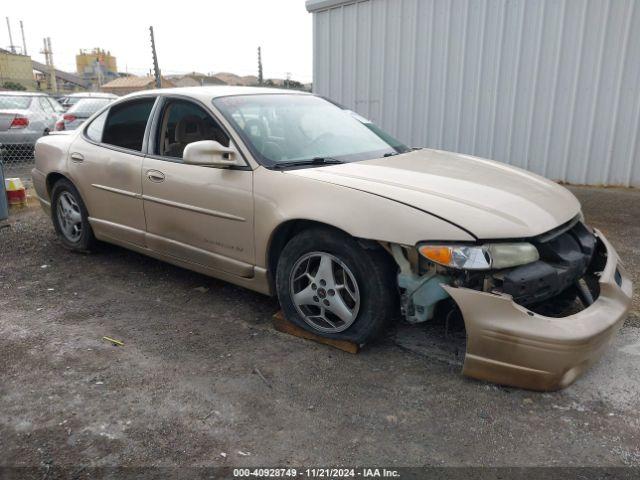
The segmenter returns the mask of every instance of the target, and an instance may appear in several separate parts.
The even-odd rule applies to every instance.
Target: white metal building
[[[640,185],[640,0],[306,0],[307,9],[314,15],[314,92],[328,97],[372,120],[410,146],[424,146],[473,154],[513,164],[555,179],[577,184]]]

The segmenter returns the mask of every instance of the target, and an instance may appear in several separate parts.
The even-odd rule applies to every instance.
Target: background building
[[[155,88],[155,78],[152,76],[137,77],[139,76],[127,76],[117,78],[101,86],[101,90],[104,92],[111,93],[118,95],[124,95],[139,91],[153,89]],[[161,80],[162,88],[169,88],[177,86],[172,82],[163,77]]]
[[[176,75],[168,75],[165,77],[177,86],[175,87],[190,87],[199,86],[220,85],[224,85],[225,83],[217,77],[196,72],[191,72],[191,73]]]
[[[76,57],[76,67],[78,75],[93,87],[98,88],[104,84],[118,77],[116,57],[112,56],[109,51],[105,51],[99,48],[95,48],[92,50],[80,50],[80,52]]]
[[[554,179],[580,184],[640,185],[640,2],[633,0],[572,1],[568,0],[307,0],[307,9],[314,14],[314,90],[366,116],[409,145],[431,147],[478,155],[522,167]]]
[[[34,77],[31,58],[26,55],[15,54],[5,50],[0,50],[0,89],[7,88],[11,86],[20,85],[27,90],[35,90],[36,85]]]

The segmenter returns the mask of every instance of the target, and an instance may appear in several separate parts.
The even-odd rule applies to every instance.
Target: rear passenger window
[[[85,132],[88,138],[96,142],[101,142],[105,121],[107,117],[108,110],[101,114],[92,121],[87,128]]]
[[[145,130],[150,113],[155,102],[155,98],[144,98],[116,105],[109,110],[109,114],[105,123],[102,136],[102,142],[108,144],[132,150],[141,151],[142,147]]]
[[[47,100],[46,98],[42,97],[38,97],[38,100],[42,109],[47,113],[54,113],[54,111],[51,105]]]

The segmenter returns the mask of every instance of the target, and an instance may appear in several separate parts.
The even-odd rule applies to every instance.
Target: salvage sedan
[[[364,344],[377,338],[389,323],[401,316],[410,323],[429,322],[452,311],[462,316],[467,338],[464,375],[529,389],[550,390],[567,386],[598,357],[620,327],[630,306],[632,285],[615,251],[601,232],[586,225],[578,201],[567,189],[534,174],[493,161],[431,149],[409,149],[365,119],[322,98],[307,93],[243,87],[204,87],[149,91],[128,95],[101,110],[76,131],[65,135],[52,134],[37,142],[33,183],[42,206],[49,212],[61,242],[72,250],[89,251],[101,239],[266,294],[277,295],[286,319],[316,335]]]

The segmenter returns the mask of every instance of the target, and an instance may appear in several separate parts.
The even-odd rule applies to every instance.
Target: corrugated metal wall
[[[365,0],[314,11],[314,91],[356,110],[411,146],[424,146],[473,154],[513,164],[555,179],[577,184],[640,185],[640,0]],[[307,5],[312,12],[320,2],[310,0]]]

